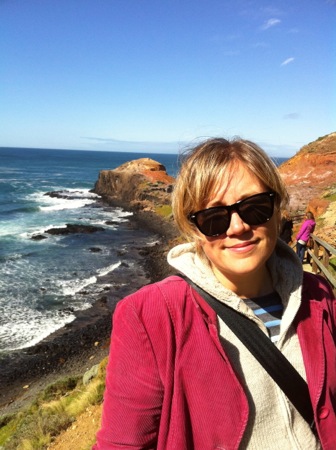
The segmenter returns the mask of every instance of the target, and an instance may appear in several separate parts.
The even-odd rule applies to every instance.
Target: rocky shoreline
[[[131,226],[146,230],[149,237],[157,237],[155,245],[138,248],[136,242],[132,251],[137,252],[140,262],[136,272],[131,274],[121,267],[118,273],[107,274],[101,282],[110,285],[117,275],[120,287],[108,290],[100,296],[90,309],[76,313],[76,319],[51,335],[33,347],[15,351],[8,355],[0,355],[0,414],[2,415],[16,411],[33,401],[37,393],[46,386],[65,376],[76,375],[81,375],[108,355],[111,329],[111,318],[115,307],[119,300],[148,283],[157,281],[173,273],[166,260],[166,254],[169,248],[169,242],[177,236],[177,232],[171,220],[162,218],[158,215],[149,211],[135,210],[130,218]],[[131,208],[126,204],[112,205],[110,201],[109,206],[123,206],[127,211]]]

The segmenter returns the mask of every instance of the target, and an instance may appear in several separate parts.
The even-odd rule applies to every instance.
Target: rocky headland
[[[149,158],[142,158],[126,163],[113,170],[102,170],[94,187],[93,192],[101,196],[104,202],[112,206],[118,206],[132,211],[138,225],[159,234],[162,241],[154,247],[143,249],[142,253],[145,257],[147,271],[151,274],[151,281],[157,281],[167,275],[171,274],[172,270],[166,261],[166,255],[170,247],[179,240],[179,234],[173,220],[171,212],[171,194],[175,179],[167,174],[166,169],[162,164]]]
[[[148,158],[140,158],[140,159],[128,162],[113,170],[104,170],[100,172],[99,177],[95,185],[93,192],[101,196],[107,201],[115,205],[126,206],[134,210],[149,211],[154,211],[159,207],[170,204],[170,197],[175,179],[167,174],[165,167],[158,162]]]

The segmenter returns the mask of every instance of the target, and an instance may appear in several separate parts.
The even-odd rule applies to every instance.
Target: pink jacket
[[[302,224],[298,233],[297,232],[296,240],[302,240],[306,242],[308,242],[309,238],[311,233],[313,233],[316,225],[315,221],[311,219],[306,219]]]
[[[235,374],[219,340],[216,315],[206,302],[181,278],[173,276],[153,285],[147,286],[119,303],[114,314],[112,338],[101,429],[97,435],[95,450],[132,449],[185,450],[238,449],[248,420],[249,410],[248,402],[240,381]],[[327,283],[320,278],[309,274],[305,274],[302,306],[297,317],[297,331],[303,355],[318,432],[324,450],[336,450],[336,370],[335,329],[336,305]]]

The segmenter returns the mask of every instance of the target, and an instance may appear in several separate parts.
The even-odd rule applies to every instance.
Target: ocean
[[[152,245],[147,233],[128,227],[131,213],[120,208],[97,207],[98,196],[90,192],[98,178],[100,170],[116,168],[125,162],[144,157],[149,157],[163,164],[170,175],[176,176],[178,165],[178,156],[173,154],[150,154],[111,152],[0,148],[0,353],[32,346],[53,332],[75,319],[74,311],[88,309],[97,298],[97,291],[104,288],[96,282],[103,276],[114,271],[121,263],[130,265],[137,263],[133,260],[127,260],[127,249],[136,242],[138,246]],[[104,231],[87,234],[54,235],[42,240],[32,240],[33,236],[40,235],[47,229],[63,227],[69,223],[104,227]],[[64,198],[55,198],[44,194],[55,191],[64,191]]]
[[[84,151],[11,148],[0,148],[0,354],[34,345],[53,332],[75,319],[74,312],[90,308],[104,287],[99,281],[104,275],[113,273],[122,263],[130,267],[137,264],[133,253],[128,251],[136,241],[137,246],[155,245],[155,241],[151,240],[146,232],[129,227],[131,212],[118,208],[99,206],[99,197],[91,192],[101,170],[113,169],[128,161],[148,156],[164,165],[169,175],[175,177],[178,171],[178,154],[166,154]],[[37,240],[31,239],[49,229],[64,227],[69,224],[102,226],[105,230],[88,234],[50,235],[47,239]],[[64,195],[55,198],[45,194],[61,190]],[[283,162],[287,158],[276,158],[276,164]]]

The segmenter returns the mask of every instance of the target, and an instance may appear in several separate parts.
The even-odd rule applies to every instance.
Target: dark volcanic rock
[[[66,228],[52,228],[44,232],[53,235],[63,235],[79,233],[92,233],[100,231],[104,231],[103,227],[92,226],[88,225],[70,224],[66,224]]]
[[[43,235],[39,234],[35,235],[34,234],[31,238],[32,240],[36,240],[37,241],[47,239],[47,237]]]
[[[82,199],[84,198],[83,193],[82,191],[74,191],[62,190],[60,191],[50,191],[45,193],[44,196],[48,196],[52,198],[67,199],[72,199],[70,200],[77,199]]]
[[[50,191],[45,193],[44,196],[48,196],[54,198],[60,198],[65,199],[69,198],[70,192],[68,191]]]
[[[109,220],[105,221],[105,224],[108,225],[117,225],[121,222],[119,222],[115,220],[114,221],[112,220]]]

